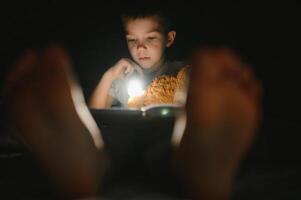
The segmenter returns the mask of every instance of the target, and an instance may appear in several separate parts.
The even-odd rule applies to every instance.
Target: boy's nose
[[[138,43],[137,48],[137,50],[142,49],[146,49],[146,45],[143,43]]]

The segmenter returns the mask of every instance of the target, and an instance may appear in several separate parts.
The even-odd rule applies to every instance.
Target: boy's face
[[[164,60],[164,51],[167,45],[166,38],[161,29],[160,30],[160,25],[159,20],[155,17],[145,17],[147,18],[133,19],[129,19],[126,23],[125,27],[126,31],[126,37],[129,51],[132,57],[142,68],[147,69],[154,69],[160,66]]]

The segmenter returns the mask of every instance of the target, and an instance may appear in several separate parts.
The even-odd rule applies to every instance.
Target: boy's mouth
[[[150,57],[139,57],[139,60],[142,61],[146,61],[150,59]]]

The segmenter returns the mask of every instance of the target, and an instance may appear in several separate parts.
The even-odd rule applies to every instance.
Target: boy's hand
[[[131,60],[126,58],[122,58],[112,67],[108,70],[113,80],[114,80],[126,77],[133,73],[136,70],[140,76],[143,76],[142,70],[135,62]]]

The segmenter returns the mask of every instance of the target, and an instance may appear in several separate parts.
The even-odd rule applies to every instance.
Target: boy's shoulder
[[[175,76],[177,75],[180,70],[187,66],[187,65],[188,64],[183,61],[166,61],[165,66],[166,64],[166,70],[164,74],[164,75]]]

